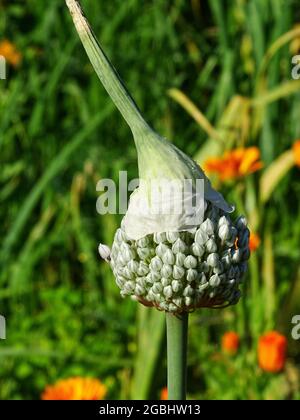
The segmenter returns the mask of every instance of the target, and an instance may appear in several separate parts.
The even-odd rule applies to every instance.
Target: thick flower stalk
[[[239,217],[233,222],[229,214],[235,209],[228,204],[220,193],[213,189],[210,182],[200,167],[179,149],[151,129],[144,119],[120,78],[100,47],[77,1],[73,0],[66,0],[79,35],[93,66],[105,88],[131,129],[137,149],[139,170],[140,185],[131,195],[127,212],[115,236],[111,251],[106,245],[99,245],[100,255],[111,264],[122,297],[129,296],[147,306],[151,306],[167,313],[168,363],[168,399],[185,399],[186,365],[187,321],[189,312],[199,307],[207,307],[218,308],[237,303],[240,296],[239,286],[243,279],[249,256],[249,231],[244,217]],[[165,186],[171,194],[164,194]],[[189,202],[199,205],[185,205]],[[154,180],[157,188],[153,190]]]

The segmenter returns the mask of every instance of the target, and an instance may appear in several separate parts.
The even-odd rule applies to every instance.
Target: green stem
[[[87,20],[84,15],[79,2],[75,0],[66,0],[66,3],[69,9],[77,31],[89,58],[96,72],[104,87],[124,118],[134,134],[150,130],[150,128],[145,121],[133,99],[116,71],[105,54],[97,40]]]
[[[167,339],[168,379],[168,400],[186,400],[186,382],[187,376],[186,372],[187,358],[188,312],[178,315],[174,315],[166,312]]]

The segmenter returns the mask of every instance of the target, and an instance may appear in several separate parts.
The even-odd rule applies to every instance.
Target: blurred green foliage
[[[137,177],[136,154],[129,130],[110,101],[89,64],[63,1],[53,0],[46,5],[38,0],[16,1],[0,1],[0,39],[8,39],[16,45],[24,58],[18,68],[9,67],[7,81],[0,80],[0,234],[2,239],[0,253],[0,312],[7,318],[7,340],[0,342],[0,398],[38,399],[45,385],[63,377],[78,375],[99,377],[109,388],[109,398],[159,397],[160,390],[165,384],[165,353],[162,314],[141,309],[133,301],[121,299],[109,268],[97,257],[97,244],[101,242],[111,244],[114,232],[120,222],[120,216],[100,216],[96,214],[96,184],[99,179],[109,177],[118,181],[119,170],[127,170],[130,177]],[[226,1],[210,0],[100,1],[82,0],[82,4],[106,52],[119,71],[149,122],[161,133],[171,139],[188,154],[200,156],[208,135],[166,94],[170,88],[177,88],[186,93],[234,147],[245,143],[259,145],[266,168],[300,136],[300,85],[292,85],[291,93],[285,84],[291,82],[291,57],[300,51],[300,35],[278,49],[264,70],[262,65],[267,50],[280,36],[294,28],[300,17],[297,0],[242,0]],[[256,356],[256,340],[264,330],[275,328],[290,336],[292,315],[300,312],[300,247],[300,197],[299,170],[293,167],[277,186],[268,202],[262,205],[257,201],[258,175],[223,190],[250,218],[263,239],[261,248],[252,256],[244,300],[235,308],[222,311],[203,310],[191,315],[189,358],[189,393],[192,398],[299,398],[299,343],[290,339],[288,364],[284,373],[270,376],[258,370]],[[242,346],[237,356],[229,358],[220,353],[220,336],[229,329],[237,330],[242,338]],[[257,100],[260,106],[242,113],[239,105],[230,116],[233,126],[221,118],[235,94]],[[278,100],[265,104],[263,95],[280,87]]]

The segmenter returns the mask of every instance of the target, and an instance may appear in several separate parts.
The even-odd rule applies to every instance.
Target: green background
[[[102,178],[113,178],[117,183],[119,170],[127,170],[131,178],[137,177],[136,153],[130,132],[96,77],[80,43],[63,0],[0,1],[0,40],[7,39],[14,43],[23,56],[21,65],[16,68],[9,67],[7,81],[0,80],[0,313],[6,316],[8,338],[0,343],[0,399],[38,399],[46,385],[62,378],[76,375],[97,377],[108,386],[108,398],[159,398],[160,391],[166,384],[166,352],[163,314],[140,307],[129,299],[122,300],[109,268],[96,254],[99,241],[110,245],[121,217],[110,215],[100,217],[96,212],[96,183]],[[216,184],[228,199],[237,203],[238,211],[246,213],[262,240],[261,247],[252,255],[243,300],[235,307],[220,311],[200,310],[190,316],[188,368],[189,373],[188,398],[271,399],[300,398],[299,381],[300,341],[291,340],[292,316],[300,313],[300,199],[299,168],[293,167],[282,178],[266,202],[259,201],[259,179],[273,161],[291,146],[300,135],[300,84],[291,78],[292,56],[300,53],[300,32],[277,48],[276,40],[300,23],[300,12],[297,0],[192,0],[156,1],[120,0],[82,0],[82,5],[103,47],[125,81],[149,123],[188,154],[203,160],[209,151],[222,152],[199,125],[168,94],[170,88],[178,88],[189,97],[223,136],[225,147],[257,145],[260,149],[265,170],[225,186]],[[271,374],[260,371],[257,362],[257,340],[262,333],[272,328],[282,332],[289,339],[287,364],[283,373]],[[241,345],[237,355],[230,357],[223,354],[220,347],[221,336],[230,329],[240,333]],[[243,107],[243,97],[256,99],[256,108]],[[269,61],[266,55],[272,45],[276,51]]]

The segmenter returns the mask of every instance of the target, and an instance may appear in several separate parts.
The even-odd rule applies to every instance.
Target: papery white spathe
[[[130,239],[137,240],[149,234],[174,231],[174,232],[187,231],[194,233],[199,225],[203,222],[207,201],[229,214],[235,209],[228,204],[220,193],[213,189],[209,180],[201,169],[194,161],[165,139],[153,132],[147,134],[147,142],[142,141],[148,153],[144,153],[143,147],[138,147],[139,169],[141,180],[140,185],[131,195],[127,212],[123,220],[122,226]],[[152,189],[154,184],[156,188]]]

